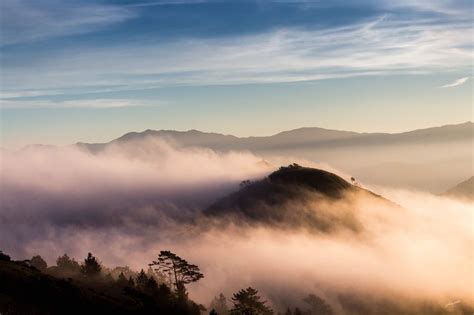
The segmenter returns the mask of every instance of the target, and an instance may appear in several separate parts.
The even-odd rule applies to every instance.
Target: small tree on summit
[[[159,255],[157,260],[152,262],[149,266],[155,266],[158,268],[156,270],[164,274],[170,274],[177,293],[180,296],[184,297],[186,294],[185,285],[199,280],[204,277],[200,270],[198,266],[190,264],[185,260],[170,251],[161,251]]]
[[[258,291],[250,287],[246,288],[248,289],[243,289],[233,295],[232,299],[234,306],[230,313],[240,315],[270,315],[274,312],[266,305],[265,306],[266,301],[261,301],[261,297],[258,295]]]
[[[91,277],[96,276],[100,274],[102,268],[100,264],[97,260],[92,254],[93,253],[88,253],[87,259],[86,257],[81,267],[81,272],[86,276]]]

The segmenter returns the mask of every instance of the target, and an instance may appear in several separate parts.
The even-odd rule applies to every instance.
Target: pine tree
[[[144,288],[145,288],[145,291],[151,294],[155,293],[158,289],[158,285],[156,281],[153,277],[149,277],[151,278],[148,278]]]
[[[143,269],[141,269],[141,270],[137,277],[136,278],[136,285],[138,289],[143,290],[144,290],[148,281],[148,278],[145,273]]]
[[[248,289],[243,289],[233,295],[232,299],[234,306],[231,311],[233,314],[244,315],[270,315],[274,313],[269,307],[265,305],[266,301],[261,301],[261,297],[258,295],[258,291],[250,287],[246,288]]]
[[[97,260],[92,254],[93,253],[88,253],[87,259],[86,257],[81,267],[81,272],[86,276],[91,277],[98,276],[100,273],[102,268],[100,264]]]
[[[116,283],[120,286],[126,286],[128,284],[128,280],[127,279],[123,273],[122,271],[119,275]]]
[[[320,297],[313,294],[310,294],[303,300],[310,305],[311,309],[311,314],[318,315],[331,315],[333,314],[331,306],[327,303],[321,298]]]
[[[131,288],[135,287],[135,282],[131,276],[130,276],[128,280],[127,286]]]

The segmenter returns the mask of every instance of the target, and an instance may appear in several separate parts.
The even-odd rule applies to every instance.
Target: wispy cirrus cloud
[[[155,6],[174,5],[178,5],[197,4],[210,2],[212,1],[206,0],[177,0],[173,1],[156,1],[142,2],[132,3],[125,6],[132,7],[148,7]]]
[[[0,5],[0,30],[1,46],[31,42],[70,35],[74,35],[93,32],[116,23],[122,22],[136,16],[134,12],[126,7],[110,4],[104,4],[87,2],[83,3],[70,1],[66,2],[57,0],[36,1],[32,0],[3,0]]]
[[[4,93],[14,94],[16,90],[40,89],[46,91],[76,88],[84,92],[92,91],[109,86],[111,90],[119,90],[166,87],[172,85],[198,85],[291,82],[384,73],[415,73],[446,70],[467,67],[471,62],[470,39],[462,35],[471,30],[471,26],[461,23],[448,26],[433,24],[430,20],[420,21],[415,25],[400,20],[395,16],[383,15],[366,23],[322,30],[304,30],[292,28],[284,28],[262,34],[226,38],[206,39],[185,39],[164,43],[137,42],[133,47],[125,45],[110,47],[87,47],[80,50],[69,50],[58,56],[51,56],[49,60],[17,67],[4,69],[4,75],[10,79],[4,83]],[[83,82],[87,82],[89,87],[84,87]]]
[[[0,109],[15,108],[116,108],[125,107],[148,106],[156,106],[161,105],[156,101],[131,100],[125,99],[91,99],[89,100],[69,100],[61,101],[39,100],[0,100]]]
[[[469,77],[462,77],[464,78],[460,78],[451,83],[441,86],[441,88],[450,88],[462,85],[468,81],[469,79]]]
[[[216,33],[218,29],[226,28],[227,22],[209,13],[226,9],[225,4],[209,1],[180,1],[178,6],[168,6],[169,1],[145,1],[120,5],[93,2],[61,5],[55,0],[48,0],[40,5],[35,2],[24,0],[7,0],[1,5],[11,11],[2,28],[3,44],[44,39],[97,31],[109,26],[142,19],[147,22],[131,24],[104,35],[107,40],[106,45],[95,39],[54,48],[39,52],[33,49],[27,52],[5,49],[2,55],[2,86],[0,98],[8,99],[70,95],[72,99],[79,94],[115,92],[178,86],[220,85],[295,82],[367,75],[427,73],[449,72],[453,69],[465,72],[472,64],[472,41],[463,35],[472,31],[472,23],[466,16],[466,4],[435,1],[431,10],[427,1],[383,1],[367,0],[354,2],[362,8],[363,14],[355,18],[345,13],[344,2],[329,3],[308,1],[274,1],[269,3],[287,4],[291,7],[274,7],[268,3],[262,4],[265,9],[250,6],[237,13],[259,12],[243,33],[236,30],[225,33]],[[186,6],[202,2],[210,2],[213,10],[195,12],[196,6]],[[196,32],[186,33],[197,22],[206,24],[207,33]],[[322,19],[322,25],[312,22],[315,16],[324,16],[324,12],[335,15],[334,19]],[[184,23],[166,20],[171,13],[183,18]],[[166,10],[163,24],[148,13],[161,14]],[[286,10],[294,10],[292,22],[287,24]],[[122,38],[128,33],[135,34],[132,41]],[[25,19],[31,21],[22,26],[14,21]],[[47,10],[57,4],[58,10]]]

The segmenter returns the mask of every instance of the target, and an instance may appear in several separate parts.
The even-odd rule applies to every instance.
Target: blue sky
[[[362,131],[397,131],[472,120],[473,1],[412,0],[298,1],[191,1],[119,1],[3,0],[0,5],[1,119],[2,146],[14,147],[32,143],[68,144],[78,141],[106,141],[132,130],[157,129],[197,129],[242,135],[262,135],[304,126],[313,126]]]

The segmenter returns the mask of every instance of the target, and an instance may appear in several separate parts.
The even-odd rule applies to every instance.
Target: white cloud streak
[[[459,79],[458,79],[451,83],[441,86],[441,88],[449,88],[456,87],[462,85],[468,81],[469,79],[469,77],[464,77]]]
[[[148,106],[156,106],[161,105],[156,101],[131,100],[125,99],[94,99],[90,100],[73,100],[63,101],[35,100],[26,101],[10,100],[0,100],[0,108],[6,109],[7,108],[116,108],[125,107]]]

